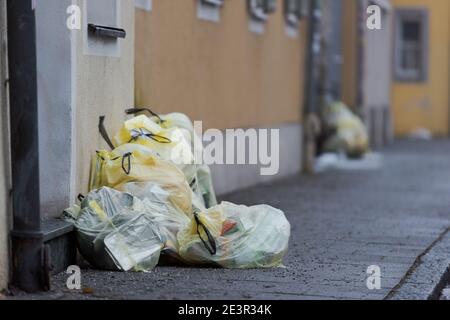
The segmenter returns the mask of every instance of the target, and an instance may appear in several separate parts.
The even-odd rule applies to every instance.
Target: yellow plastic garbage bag
[[[169,193],[158,186],[148,182],[145,186],[133,183],[126,183],[125,190],[141,200],[141,210],[147,213],[158,226],[164,243],[162,256],[168,256],[184,263],[192,265],[210,265],[227,268],[266,268],[280,266],[283,258],[287,251],[290,234],[290,225],[282,211],[266,205],[261,205],[250,207],[224,202],[210,209],[201,209],[194,206],[193,212],[185,215],[168,201]]]
[[[175,128],[183,128],[194,134],[194,128],[192,122],[186,114],[180,113],[175,112],[164,115],[159,115],[148,108],[132,108],[125,110],[126,114],[136,114],[144,112],[148,112],[150,115],[150,120],[157,124],[162,128],[166,129]]]
[[[151,117],[154,122],[159,123],[162,128],[170,129],[171,128],[182,128],[186,130],[192,134],[194,133],[194,128],[192,122],[187,115],[181,113],[173,112],[175,113],[170,113],[165,115],[161,115],[160,117],[160,121],[158,117]]]
[[[217,201],[212,181],[210,169],[208,165],[204,164],[202,165],[198,165],[196,168],[195,180],[191,181],[190,186],[194,193],[197,197],[202,203],[204,207],[209,208],[213,206],[217,205]]]
[[[173,164],[160,158],[149,148],[139,144],[124,144],[111,151],[99,151],[94,155],[91,166],[89,190],[93,190],[105,186],[119,190],[123,190],[125,184],[129,182],[143,183],[152,182],[159,185],[170,194],[169,198],[172,203],[181,210],[186,213],[192,212],[192,192],[187,182],[183,173]]]
[[[249,207],[241,205],[237,205],[227,202],[222,203],[203,212],[194,214],[194,219],[191,219],[189,226],[178,233],[179,253],[183,260],[191,264],[211,264],[227,268],[265,268],[281,266],[283,258],[287,251],[290,234],[290,225],[283,212],[268,205],[260,205]]]
[[[139,115],[125,122],[123,126],[113,139],[115,147],[125,143],[135,143],[147,146],[156,152],[164,159],[173,162],[184,173],[188,183],[197,195],[199,195],[205,206],[210,207],[217,204],[216,196],[214,190],[211,175],[209,168],[206,164],[200,164],[200,161],[196,161],[195,156],[202,155],[203,148],[201,139],[196,135],[191,121],[186,115],[179,113],[173,113],[166,115],[159,116],[148,109],[130,109],[125,111],[129,114],[133,114],[144,111],[150,112],[153,116],[150,118],[144,115]]]
[[[158,124],[164,129],[181,128],[186,130],[190,133],[191,139],[191,144],[193,147],[193,154],[195,155],[202,154],[203,146],[201,139],[195,131],[192,122],[187,115],[180,113],[171,113],[164,115],[158,115],[152,112],[151,120]],[[195,193],[199,195],[204,202],[207,208],[217,205],[217,200],[212,181],[212,178],[209,166],[205,164],[196,165],[196,173],[195,180],[188,179],[189,182]],[[194,143],[195,139],[197,143]]]
[[[334,102],[326,107],[324,115],[325,125],[326,131],[334,133],[324,142],[324,151],[331,152],[335,152],[344,151],[350,157],[360,157],[369,151],[369,140],[366,128],[361,119],[351,112],[347,106],[341,102]]]
[[[143,145],[150,148],[165,160],[169,160],[178,165],[189,165],[194,163],[194,157],[191,148],[191,135],[186,129],[178,128],[174,128],[164,129],[144,115],[140,115],[126,121],[118,133],[113,137],[113,142],[116,147],[128,143],[134,143]]]
[[[185,129],[174,128],[164,129],[144,115],[140,115],[126,121],[118,133],[113,138],[113,142],[116,147],[128,143],[139,144],[147,147],[156,153],[163,159],[171,162],[177,166],[184,174],[189,184],[195,179],[197,168],[191,146],[191,134]]]
[[[155,267],[162,257],[167,256],[191,265],[210,265],[227,268],[264,268],[280,266],[287,250],[290,234],[290,225],[282,211],[266,205],[249,207],[236,205],[226,202],[212,208],[201,211],[197,208],[191,213],[185,214],[170,201],[170,193],[157,184],[149,183],[130,182],[124,184],[123,189],[129,192],[122,192],[106,187],[92,191],[82,200],[80,208],[74,207],[65,211],[64,219],[74,223],[80,252],[85,259],[93,266],[100,269],[130,271],[148,271]]]
[[[80,206],[67,209],[63,215],[64,220],[74,223],[79,250],[81,254],[93,267],[106,270],[139,271],[149,271],[155,267],[159,260],[160,252],[163,247],[163,241],[158,227],[146,213],[141,210],[142,206],[136,198],[129,194],[120,192],[110,188],[104,187],[89,193],[82,201]]]

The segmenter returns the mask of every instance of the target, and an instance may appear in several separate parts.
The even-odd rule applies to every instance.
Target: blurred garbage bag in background
[[[323,151],[328,152],[345,152],[349,158],[361,158],[369,149],[369,142],[367,130],[360,118],[350,111],[350,110],[343,102],[334,102],[326,106],[323,116],[325,131],[329,133],[323,147]]]

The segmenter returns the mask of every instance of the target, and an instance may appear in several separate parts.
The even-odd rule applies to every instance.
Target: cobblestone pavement
[[[375,171],[327,171],[314,176],[295,176],[281,181],[252,188],[226,196],[224,200],[247,204],[267,203],[284,210],[293,227],[289,251],[285,261],[285,268],[265,270],[232,270],[201,268],[159,267],[151,273],[127,273],[84,270],[82,274],[82,283],[85,288],[84,292],[70,291],[64,287],[67,275],[61,274],[52,278],[53,290],[45,294],[22,296],[16,298],[85,299],[331,299],[382,299],[401,293],[400,298],[420,298],[421,290],[428,290],[440,275],[436,268],[420,274],[421,257],[447,236],[450,225],[450,140],[429,142],[400,141],[382,151],[384,162],[383,168]],[[369,290],[366,285],[367,269],[371,265],[378,265],[381,269],[381,290]],[[428,268],[432,268],[434,260],[430,260]],[[449,257],[439,257],[441,262]]]

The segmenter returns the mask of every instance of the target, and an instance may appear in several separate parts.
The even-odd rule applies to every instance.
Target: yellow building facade
[[[307,20],[296,13],[298,19],[294,25],[289,25],[286,13],[286,1],[248,1],[240,0],[224,1],[218,6],[211,5],[211,1],[197,0],[153,0],[151,6],[145,6],[146,0],[136,9],[135,22],[135,105],[142,107],[150,107],[157,113],[183,112],[195,121],[202,121],[203,129],[216,128],[220,130],[236,128],[246,128],[280,129],[279,172],[274,176],[261,176],[255,166],[226,165],[211,165],[216,192],[222,194],[274,179],[295,174],[301,170],[302,154],[302,127],[305,56],[307,49]],[[275,8],[261,19],[255,18],[251,9],[251,3],[275,3]]]
[[[426,129],[436,136],[447,136],[449,132],[449,122],[450,118],[449,111],[449,96],[450,76],[449,72],[450,50],[450,0],[393,0],[392,4],[397,15],[394,22],[396,37],[394,41],[394,59],[401,59],[399,51],[401,44],[401,24],[402,12],[406,13],[405,22],[410,31],[405,31],[403,35],[411,44],[415,41],[419,43],[419,49],[421,57],[418,66],[422,71],[422,76],[415,79],[400,79],[395,75],[396,71],[394,64],[394,81],[392,87],[392,106],[395,136],[405,136],[418,129]],[[404,49],[404,61],[408,68],[417,66],[417,55],[415,59],[413,54],[407,53],[408,49]],[[416,36],[413,31],[417,31]],[[410,58],[405,58],[408,54]],[[419,31],[415,30],[420,27]]]
[[[299,122],[301,118],[301,104],[303,97],[303,57],[306,41],[305,19],[301,22],[296,36],[287,36],[283,9],[284,1],[277,0],[277,10],[264,21],[264,32],[252,32],[249,28],[249,15],[247,1],[225,1],[219,10],[220,19],[215,22],[198,18],[198,1],[177,0],[173,1],[153,0],[151,11],[136,10],[136,57],[135,82],[136,104],[142,106],[151,106],[160,113],[179,111],[188,114],[192,119],[204,121],[204,126],[222,129],[227,128],[263,126],[289,122]]]

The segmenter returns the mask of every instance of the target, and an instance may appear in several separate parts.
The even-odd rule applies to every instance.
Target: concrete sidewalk
[[[52,278],[53,290],[45,294],[22,296],[17,298],[88,299],[128,298],[133,299],[351,299],[426,298],[439,280],[442,266],[449,261],[450,251],[437,250],[434,256],[428,257],[435,247],[446,245],[441,242],[448,238],[450,223],[450,141],[419,142],[401,141],[383,150],[384,164],[383,169],[372,171],[329,171],[313,176],[296,176],[274,184],[263,185],[227,196],[226,200],[250,205],[260,203],[267,203],[284,210],[292,226],[290,249],[285,260],[286,268],[266,270],[234,270],[169,267],[159,267],[152,273],[127,273],[84,270],[82,274],[82,283],[89,293],[69,291],[65,286],[67,275],[61,274]],[[366,285],[366,271],[369,265],[378,265],[381,269],[381,290],[369,290]],[[428,273],[421,271],[426,261]]]

